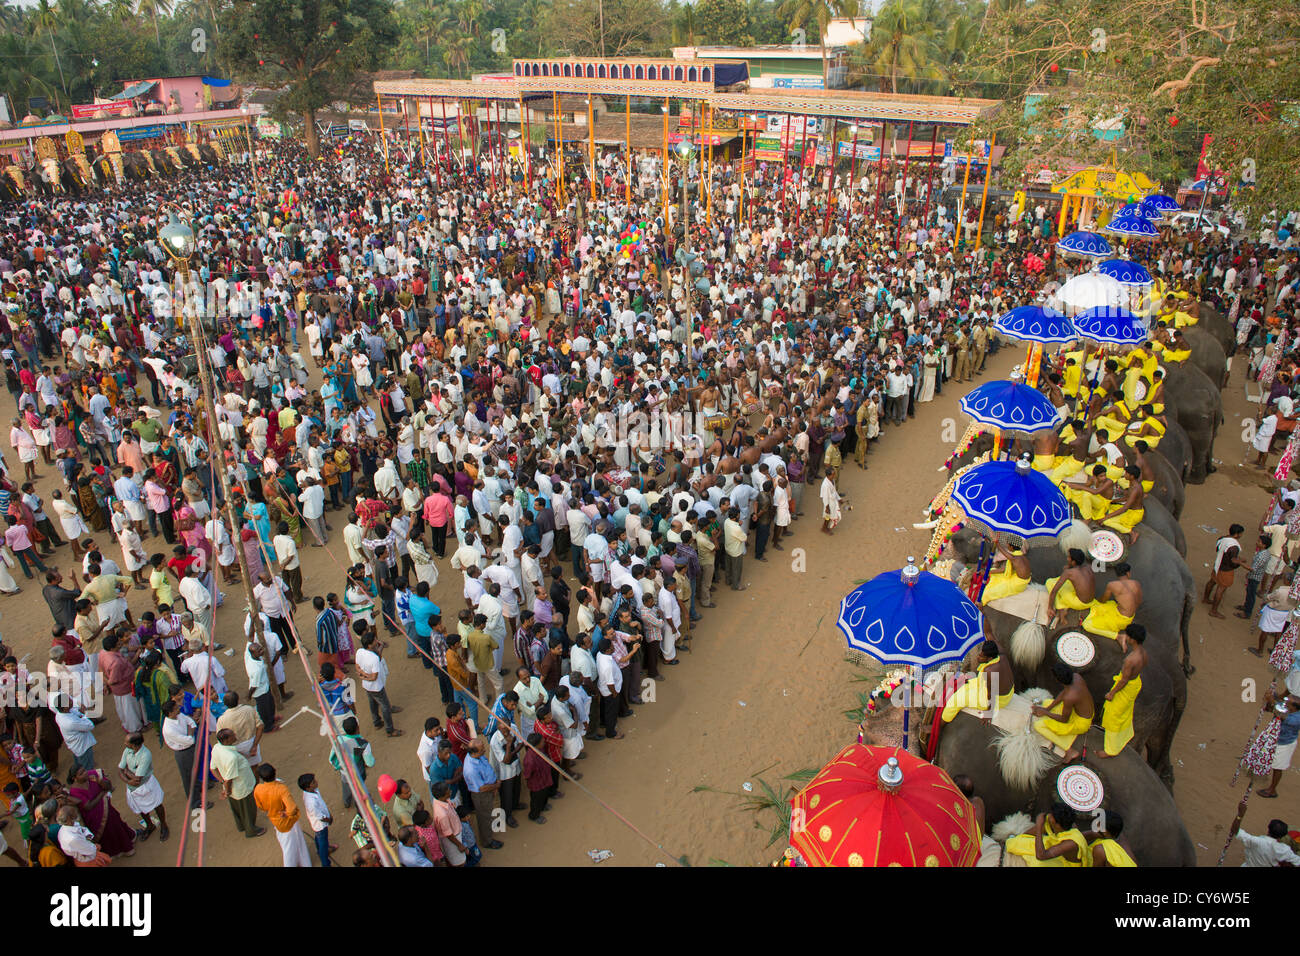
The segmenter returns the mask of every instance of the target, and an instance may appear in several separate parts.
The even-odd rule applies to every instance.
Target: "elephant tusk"
[[[930,530],[936,527],[939,523],[937,519],[923,523],[914,523],[912,528],[920,530]]]

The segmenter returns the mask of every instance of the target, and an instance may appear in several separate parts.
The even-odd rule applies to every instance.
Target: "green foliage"
[[[721,790],[704,785],[694,787],[692,792],[707,792],[732,796],[738,800],[738,809],[755,814],[754,827],[767,833],[768,841],[764,847],[770,847],[787,838],[790,826],[791,801],[800,788],[808,783],[819,772],[814,769],[803,769],[779,778],[796,785],[774,785],[756,774],[757,783],[752,792],[742,790],[734,791]],[[731,865],[717,860],[710,862],[716,865]]]
[[[694,7],[695,22],[699,40],[703,45],[748,46],[754,43],[749,4],[744,0],[696,0]]]
[[[389,0],[238,0],[221,18],[225,42],[234,48],[233,65],[271,86],[284,87],[276,105],[278,112],[296,114],[304,119],[307,147],[314,156],[318,149],[314,119],[316,111],[345,96],[359,73],[376,69],[383,63],[384,51],[396,40],[397,28]]]

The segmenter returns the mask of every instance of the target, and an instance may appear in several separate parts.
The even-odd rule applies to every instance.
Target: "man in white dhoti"
[[[169,829],[165,818],[164,792],[154,773],[151,752],[144,745],[144,737],[137,732],[129,735],[118,766],[120,776],[127,785],[126,801],[129,809],[138,814],[144,829],[136,834],[137,842],[146,840],[157,830],[160,834],[160,840],[165,842],[169,836]],[[156,813],[159,826],[154,825],[152,817]]]

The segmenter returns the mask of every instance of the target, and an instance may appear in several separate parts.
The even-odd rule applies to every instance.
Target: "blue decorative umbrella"
[[[1139,216],[1126,216],[1113,219],[1105,228],[1110,233],[1132,239],[1153,239],[1159,237],[1159,232],[1153,224],[1148,220]]]
[[[1064,237],[1056,243],[1057,249],[1064,253],[1087,257],[1095,257],[1099,258],[1111,255],[1112,251],[1111,246],[1104,237],[1096,233],[1084,231],[1076,231]]]
[[[995,329],[1009,337],[1042,344],[1061,344],[1074,341],[1079,338],[1070,318],[1050,308],[1035,305],[1017,307],[999,317],[995,322]]]
[[[844,634],[850,648],[860,651],[885,664],[903,664],[924,667],[962,658],[976,644],[983,640],[983,616],[979,609],[956,584],[929,572],[920,571],[909,556],[907,568],[882,573],[854,589],[841,602],[837,625]]]
[[[1153,279],[1149,271],[1141,264],[1125,259],[1111,259],[1101,262],[1098,266],[1099,272],[1117,280],[1121,285],[1130,286],[1146,287],[1153,284]]]
[[[1033,470],[1026,455],[1018,461],[990,461],[972,467],[959,478],[951,492],[951,500],[961,507],[972,525],[990,534],[1008,534],[1023,538],[1027,544],[1051,544],[1070,524],[1072,515],[1069,503],[1059,488],[1046,475]]]
[[[1130,346],[1145,342],[1149,336],[1149,332],[1139,317],[1125,309],[1112,306],[1104,306],[1090,309],[1075,316],[1073,320],[1079,337],[1101,344],[1126,345]]]
[[[1118,210],[1112,218],[1112,222],[1116,219],[1129,217],[1142,218],[1143,214],[1142,206],[1140,202],[1132,202],[1126,204]]]
[[[1176,201],[1167,195],[1161,194],[1154,194],[1147,197],[1142,201],[1142,205],[1150,210],[1157,211],[1163,215],[1173,214],[1179,211],[1180,207]]]
[[[1016,378],[1010,380],[998,380],[985,383],[972,390],[960,400],[961,409],[977,422],[995,428],[1004,433],[1029,434],[1054,428],[1060,420],[1060,413],[1042,393]]]

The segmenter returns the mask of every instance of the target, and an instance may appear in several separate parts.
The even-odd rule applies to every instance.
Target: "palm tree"
[[[791,30],[815,26],[822,55],[824,85],[828,85],[829,77],[829,66],[824,38],[830,21],[838,10],[844,6],[843,0],[782,0],[777,12],[787,23]]]
[[[157,44],[161,49],[161,41],[158,17],[170,14],[173,4],[172,0],[136,0],[136,8],[139,15],[146,16],[151,19],[154,26]]]
[[[858,49],[857,60],[864,68],[864,75],[880,77],[882,88],[897,94],[899,78],[914,81],[936,80],[942,78],[942,72],[934,61],[933,54],[938,31],[933,21],[928,17],[923,0],[889,0],[874,17],[870,41]]]
[[[40,0],[33,15],[33,25],[38,32],[43,28],[47,34],[59,73],[60,83],[66,98],[68,91],[54,39],[54,29],[61,25],[61,20],[59,8],[51,5],[47,0]]]

